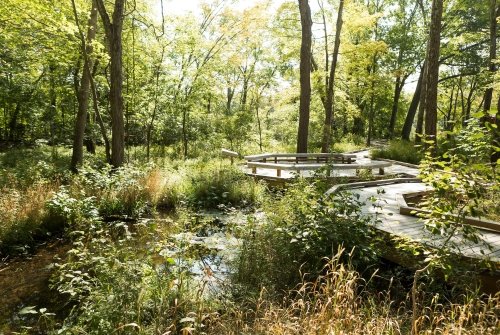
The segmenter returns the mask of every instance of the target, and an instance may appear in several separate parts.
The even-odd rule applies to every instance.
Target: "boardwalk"
[[[358,194],[363,205],[362,212],[368,215],[372,216],[375,227],[380,230],[394,236],[403,237],[422,244],[435,247],[440,247],[444,242],[443,238],[432,234],[425,229],[423,223],[419,218],[400,214],[399,209],[398,195],[429,190],[429,187],[422,183],[418,182],[410,183],[396,183],[387,185],[356,188],[351,190],[354,194]],[[492,251],[482,243],[464,242],[460,236],[455,237],[454,242],[459,246],[457,252],[467,257],[477,259],[488,258],[496,263],[500,263],[500,233],[485,230],[481,230],[480,233],[483,240],[492,247]],[[378,200],[374,203],[369,199],[374,198]]]
[[[244,172],[249,175],[264,178],[279,179],[285,180],[294,178],[299,175],[305,177],[310,177],[314,175],[315,171],[308,170],[298,171],[289,171],[285,170],[281,171],[281,176],[278,178],[276,176],[276,169],[259,168],[256,175],[252,173],[252,169],[245,166],[243,167]],[[418,168],[414,167],[411,167],[393,162],[392,166],[385,168],[385,174],[404,174],[410,176],[418,176]],[[356,171],[352,169],[348,169],[344,170],[340,169],[331,171],[331,177],[356,177]],[[369,157],[368,159],[369,152],[367,149],[356,153],[356,164],[369,164],[373,162]]]

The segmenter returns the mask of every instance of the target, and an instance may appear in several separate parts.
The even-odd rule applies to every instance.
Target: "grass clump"
[[[51,218],[45,204],[51,198],[53,194],[58,188],[58,183],[37,182],[21,190],[14,188],[5,187],[0,190],[0,254],[25,253],[35,243],[37,239],[43,239],[60,227],[55,227],[55,223],[51,222]]]
[[[267,204],[265,211],[267,215],[267,222],[250,225],[243,242],[234,279],[245,294],[256,295],[264,286],[272,294],[280,295],[283,291],[295,286],[300,280],[300,272],[308,274],[306,278],[314,278],[320,274],[324,265],[324,260],[342,245],[352,250],[352,263],[360,269],[366,269],[377,262],[377,254],[375,246],[376,238],[367,218],[363,217],[358,200],[345,193],[324,196],[314,184],[307,184],[305,180],[300,180],[291,187],[275,202]]]
[[[333,152],[342,152],[340,153],[358,151],[363,149],[367,147],[366,146],[364,138],[352,134],[348,134],[348,135],[342,137],[337,140],[333,145]]]
[[[82,195],[95,197],[97,201],[100,214],[104,217],[119,216],[126,216],[137,218],[152,211],[156,206],[160,200],[164,191],[165,183],[162,170],[156,168],[152,165],[146,166],[127,165],[115,171],[112,171],[110,165],[103,168],[95,168],[87,166],[82,168],[79,174],[74,177],[70,187],[72,195],[77,198]]]
[[[415,145],[411,142],[406,141],[402,140],[393,140],[385,147],[371,150],[371,155],[372,159],[382,158],[414,164],[418,165],[422,159],[423,155]]]
[[[219,161],[202,162],[198,161],[190,161],[183,163],[178,163],[169,168],[166,178],[166,186],[160,201],[160,206],[168,208],[175,208],[181,206],[186,206],[194,208],[216,209],[220,207],[239,207],[237,208],[258,206],[262,202],[265,197],[266,189],[263,183],[257,182],[252,178],[247,176],[240,170],[236,167],[225,162]]]
[[[365,279],[346,259],[345,249],[340,249],[332,258],[326,259],[322,274],[312,280],[302,279],[296,288],[287,291],[283,299],[275,300],[269,297],[265,288],[255,300],[254,307],[245,309],[241,312],[222,316],[216,330],[210,333],[239,334],[378,334],[410,334],[412,318],[411,303],[409,299],[396,303],[390,293],[390,288],[378,292],[372,289],[370,282],[381,274]],[[417,334],[498,334],[500,300],[498,296],[481,296],[473,292],[451,299],[442,299],[440,293],[421,290],[421,295],[425,296],[425,303],[418,304]]]

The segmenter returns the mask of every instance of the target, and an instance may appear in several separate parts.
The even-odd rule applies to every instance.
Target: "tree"
[[[497,0],[490,0],[489,11],[489,28],[490,32],[489,55],[489,65],[488,69],[492,76],[493,76],[496,71],[496,62],[497,42],[497,15],[500,11],[500,8],[497,8]],[[493,87],[489,86],[485,91],[484,95],[483,110],[485,114],[488,113],[491,107],[493,95]],[[481,119],[483,123],[487,118],[487,114]]]
[[[108,47],[108,51],[110,58],[110,103],[112,123],[111,164],[116,168],[120,167],[124,162],[124,137],[125,135],[123,111],[124,107],[122,92],[123,85],[122,62],[122,34],[124,15],[125,0],[115,0],[114,8],[112,16],[112,21],[109,16],[103,0],[96,0],[97,7],[103,23],[107,40]]]
[[[325,82],[327,88],[326,95],[326,99],[324,99],[325,116],[323,128],[322,150],[323,154],[329,152],[331,137],[332,121],[334,106],[334,92],[335,76],[340,44],[340,36],[343,22],[342,17],[344,4],[344,0],[340,0],[339,4],[336,28],[334,47],[329,76],[326,77]],[[327,36],[325,20],[324,19],[325,29],[325,54],[326,58],[325,62],[326,66],[326,71],[328,71],[328,55]],[[323,14],[323,20],[324,18],[324,12]]]
[[[437,93],[439,73],[440,34],[441,32],[441,22],[443,10],[443,0],[433,0],[432,6],[430,27],[429,34],[429,40],[426,61],[427,66],[426,77],[427,78],[424,95],[425,95],[425,134],[428,140],[432,139],[434,142],[434,151],[436,150],[437,140]]]
[[[402,91],[407,79],[414,70],[417,62],[421,59],[419,46],[421,43],[415,22],[415,18],[418,12],[418,3],[415,3],[413,9],[409,10],[409,4],[407,0],[398,0],[398,8],[393,15],[395,19],[395,24],[389,32],[389,43],[395,55],[394,72],[396,79],[394,86],[394,95],[388,132],[389,138],[393,138],[399,109],[399,104]],[[415,38],[409,38],[410,33]]]
[[[407,113],[402,131],[402,135],[401,136],[403,140],[409,141],[412,127],[414,120],[418,107],[421,94],[422,90],[422,85],[423,79],[425,72],[425,62],[422,66],[415,91],[409,107]]]
[[[75,2],[76,1],[72,0],[72,4],[76,23],[78,27],[81,43],[82,53],[84,61],[83,70],[77,94],[78,106],[78,110],[75,122],[72,157],[71,162],[71,170],[76,172],[77,166],[81,164],[83,160],[83,143],[87,118],[87,111],[89,100],[91,76],[91,70],[93,63],[89,56],[93,51],[92,42],[96,36],[97,24],[97,9],[95,1],[92,2],[92,7],[90,11],[90,17],[88,23],[87,39],[84,35],[80,26],[77,12]]]
[[[299,119],[297,142],[297,153],[306,153],[308,149],[308,140],[309,122],[310,110],[311,88],[310,76],[311,70],[312,25],[311,12],[309,5],[308,0],[299,0],[299,9],[300,13],[302,30],[300,58],[300,96]]]

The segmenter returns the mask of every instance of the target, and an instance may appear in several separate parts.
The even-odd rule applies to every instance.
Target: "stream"
[[[227,282],[230,271],[229,264],[234,258],[241,243],[241,230],[249,220],[263,220],[265,215],[261,212],[254,212],[246,210],[226,209],[211,211],[200,211],[190,214],[181,232],[170,236],[160,252],[160,256],[173,259],[178,268],[188,273],[195,280],[205,285],[204,295],[215,295],[221,292]],[[61,321],[68,315],[70,308],[63,297],[57,292],[49,288],[51,276],[54,268],[53,263],[65,258],[66,252],[71,248],[71,244],[62,240],[56,240],[41,245],[33,255],[22,258],[0,260],[0,334],[10,334],[34,325],[41,319],[47,310],[55,314],[55,321]],[[165,220],[170,215],[160,213],[158,218],[142,219],[138,222],[146,224],[151,224]]]

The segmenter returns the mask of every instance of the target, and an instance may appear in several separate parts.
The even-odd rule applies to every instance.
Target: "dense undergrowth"
[[[416,145],[412,142],[401,140],[392,140],[386,147],[378,148],[371,150],[371,156],[373,159],[382,158],[387,159],[414,164],[418,165],[423,157],[421,148],[414,146]]]
[[[484,297],[474,292],[474,286],[453,288],[432,276],[421,278],[419,289],[419,303],[413,307],[409,294],[413,276],[411,271],[386,263],[380,258],[383,242],[360,211],[359,201],[348,194],[325,196],[325,180],[299,180],[283,188],[270,190],[263,184],[247,177],[228,162],[200,158],[186,161],[171,160],[147,164],[132,164],[115,171],[93,159],[74,176],[64,171],[69,156],[66,150],[43,147],[26,151],[18,158],[11,152],[0,157],[7,163],[1,171],[0,218],[0,244],[3,255],[27,253],[40,242],[56,234],[72,246],[66,255],[57,260],[51,285],[66,303],[68,317],[61,319],[43,306],[29,306],[20,312],[35,315],[38,321],[20,331],[27,333],[100,334],[404,334],[411,332],[414,313],[419,314],[415,325],[419,333],[462,334],[494,334],[498,332],[500,297]],[[206,263],[199,274],[193,274],[193,264],[199,261],[200,253],[212,252],[196,242],[196,237],[205,236],[210,229],[197,212],[214,211],[222,212],[240,211],[261,213],[247,216],[245,225],[224,226],[220,234],[239,241],[227,266],[230,273],[214,292],[207,288],[217,276]]]

